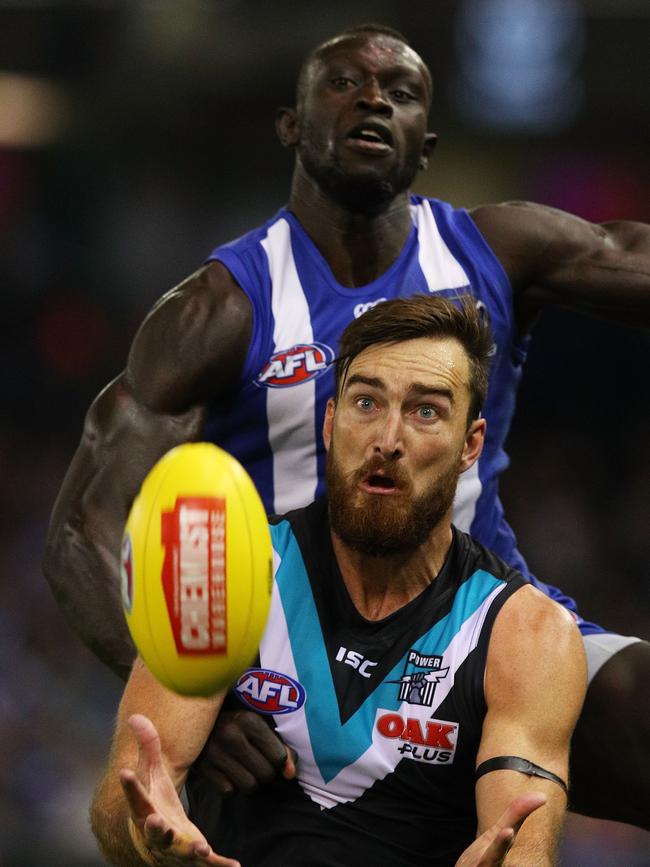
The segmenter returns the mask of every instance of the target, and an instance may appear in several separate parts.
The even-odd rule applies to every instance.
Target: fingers
[[[133,821],[140,827],[151,813],[155,812],[155,808],[146,790],[134,771],[130,769],[122,769],[119,774],[119,778],[132,815]]]
[[[515,834],[516,834],[525,819],[537,809],[546,803],[547,797],[540,793],[528,793],[515,798],[508,806],[497,822],[497,826],[504,828],[512,828]]]
[[[177,865],[214,865],[214,867],[241,867],[238,861],[216,854],[204,838],[195,839],[188,834],[179,832],[171,828],[161,815],[152,815],[146,820],[143,832],[143,838],[149,850],[157,855],[156,863],[162,864],[167,863]]]
[[[494,839],[481,855],[480,859],[477,863],[477,867],[500,867],[509,850],[515,838],[515,830],[511,827],[506,827],[499,830]]]
[[[258,750],[248,744],[248,752],[239,760],[238,756],[230,756],[223,754],[219,751],[215,752],[210,748],[205,751],[200,768],[202,773],[209,778],[223,795],[235,790],[248,794],[257,789],[259,785],[270,782],[275,776],[277,771]]]
[[[491,830],[495,836],[482,854],[477,867],[500,867],[510,848],[513,844],[517,834],[526,818],[537,809],[547,802],[546,796],[540,793],[529,793],[515,798],[508,806]]]
[[[282,772],[283,777],[288,780],[294,779],[297,772],[297,755],[294,750],[289,747],[286,747],[286,758]]]
[[[251,712],[239,712],[236,722],[240,722],[243,733],[247,738],[265,757],[274,768],[281,768],[287,759],[287,748],[274,730],[261,719],[259,715]]]
[[[295,758],[288,755],[287,749],[267,723],[258,715],[248,711],[223,712],[214,728],[210,741],[201,759],[201,772],[208,777],[222,794],[236,789],[248,793],[274,778],[279,769],[288,780],[295,776]]]

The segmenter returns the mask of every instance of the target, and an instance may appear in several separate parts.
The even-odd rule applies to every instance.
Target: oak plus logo
[[[380,710],[376,720],[376,729],[380,736],[395,742],[397,751],[403,757],[431,764],[452,764],[455,754],[459,727],[458,723],[434,719],[423,719],[405,716],[399,713]]]
[[[250,708],[260,713],[269,715],[284,714],[297,711],[303,706],[306,696],[305,690],[299,682],[285,674],[267,669],[250,668],[238,680],[234,688],[235,692],[241,701]]]
[[[258,387],[279,388],[295,386],[316,378],[326,372],[334,359],[334,351],[327,345],[319,342],[298,344],[287,349],[275,351],[254,381]]]

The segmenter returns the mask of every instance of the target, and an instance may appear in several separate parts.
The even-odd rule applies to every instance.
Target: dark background
[[[87,805],[108,747],[120,685],[69,632],[39,571],[48,516],[92,398],[122,368],[131,337],[152,301],[197,267],[212,248],[262,221],[286,201],[292,158],[277,145],[273,130],[274,109],[293,102],[293,82],[302,57],[312,45],[352,23],[379,21],[403,30],[433,70],[436,93],[430,126],[441,135],[437,152],[415,189],[465,206],[514,198],[541,201],[593,220],[650,219],[650,4],[645,0],[408,0],[351,0],[325,3],[260,0],[109,0],[86,2],[0,2],[0,357],[4,403],[0,428],[0,648],[4,662],[0,685],[0,865],[100,865],[87,825]],[[503,496],[521,547],[539,576],[578,597],[582,614],[625,634],[650,637],[648,490],[650,486],[647,332],[550,309],[536,326],[509,447],[514,467],[504,477]],[[571,819],[562,860],[567,865],[650,865],[650,836],[618,825]],[[615,748],[613,733],[603,733],[603,750]]]

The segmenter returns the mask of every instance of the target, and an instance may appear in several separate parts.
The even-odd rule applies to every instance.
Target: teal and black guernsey
[[[187,784],[192,817],[218,852],[239,859],[244,867],[343,867],[367,863],[377,867],[428,867],[452,864],[477,833],[473,772],[486,710],[483,681],[489,638],[496,615],[509,596],[526,583],[521,575],[457,529],[446,561],[436,580],[411,602],[381,621],[369,621],[360,615],[349,598],[332,552],[325,500],[275,520],[271,527],[274,548],[275,578],[269,623],[260,645],[259,663],[242,675],[233,691],[233,701],[263,714],[299,757],[297,781],[279,779],[248,796],[237,794],[224,799],[220,813],[210,788],[193,775]]]

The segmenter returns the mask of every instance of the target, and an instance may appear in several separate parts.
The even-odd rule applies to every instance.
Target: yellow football
[[[123,538],[121,554],[121,588],[123,605],[131,636],[146,665],[165,686],[181,694],[208,696],[231,685],[254,658],[268,617],[272,580],[272,551],[270,534],[263,505],[252,480],[234,457],[210,443],[188,443],[171,450],[150,470],[130,511]]]

